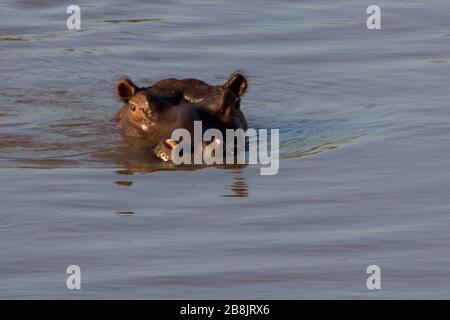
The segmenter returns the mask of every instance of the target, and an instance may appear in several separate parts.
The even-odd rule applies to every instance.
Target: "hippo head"
[[[145,89],[139,89],[129,78],[125,78],[118,81],[115,90],[116,96],[125,103],[124,105],[117,114],[115,119],[123,131],[129,136],[144,137],[153,133],[158,125],[159,116],[161,111],[167,107],[168,101],[162,97],[152,94]]]
[[[210,118],[221,123],[223,128],[239,129],[237,128],[247,129],[247,123],[243,114],[240,109],[240,101],[247,88],[247,79],[240,73],[234,72],[224,85],[212,86],[196,79],[168,79],[162,80],[150,87],[142,88],[137,87],[130,79],[126,78],[119,80],[116,86],[115,91],[117,98],[125,103],[117,113],[115,119],[118,125],[126,136],[139,137],[154,140],[158,137],[165,135],[175,124],[174,119],[178,118],[174,114],[178,113],[173,107],[184,115],[177,119],[184,119],[182,126],[194,119],[186,115],[200,111],[207,114]],[[185,112],[186,108],[191,108],[191,112]]]
[[[247,124],[243,115],[240,109],[241,98],[244,94],[247,88],[247,80],[241,73],[234,73],[223,86],[217,86],[213,88],[209,94],[205,97],[201,103],[202,108],[208,112],[211,116],[225,124],[229,128],[235,129],[240,128],[246,129]]]

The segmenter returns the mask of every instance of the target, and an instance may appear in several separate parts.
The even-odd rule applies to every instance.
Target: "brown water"
[[[65,28],[67,1],[1,1],[0,11],[0,298],[450,298],[450,221],[449,110],[450,6],[448,1],[381,1],[383,30],[375,31],[365,29],[367,1],[197,1],[128,1],[80,1],[82,13],[82,32],[70,31]],[[123,139],[110,120],[120,105],[113,95],[114,82],[124,74],[143,86],[166,77],[196,77],[212,83],[223,83],[234,69],[242,69],[249,78],[249,90],[241,105],[252,128],[280,128],[281,158],[279,175],[261,177],[257,166],[173,170],[170,166],[151,160],[141,147]],[[67,291],[65,268],[74,263],[82,269],[82,291]],[[378,264],[382,271],[382,291],[366,290],[366,266]]]

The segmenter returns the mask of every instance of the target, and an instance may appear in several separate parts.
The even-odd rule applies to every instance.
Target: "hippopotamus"
[[[247,79],[240,73],[235,71],[223,85],[210,85],[198,79],[178,79],[172,78],[162,80],[149,87],[138,88],[129,78],[124,78],[118,81],[115,91],[117,97],[125,103],[115,116],[115,120],[118,126],[126,136],[136,137],[146,140],[158,157],[166,161],[170,159],[170,151],[177,143],[169,138],[175,129],[182,128],[192,132],[194,127],[194,121],[202,121],[203,130],[214,128],[223,132],[227,129],[247,129],[247,122],[240,108],[241,98],[247,90]]]

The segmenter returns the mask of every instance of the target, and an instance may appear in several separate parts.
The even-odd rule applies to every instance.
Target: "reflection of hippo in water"
[[[128,79],[119,80],[116,87],[116,96],[126,103],[117,113],[115,119],[118,125],[126,136],[145,138],[152,146],[156,147],[156,152],[159,156],[158,150],[173,148],[176,142],[170,139],[172,132],[178,128],[184,128],[192,133],[194,129],[194,121],[202,121],[203,130],[214,128],[223,132],[227,129],[247,129],[247,124],[244,116],[240,109],[240,98],[246,92],[247,82],[244,76],[239,73],[234,73],[223,86],[211,86],[202,81],[195,79],[168,79],[162,80],[150,87],[144,88],[139,88]],[[166,157],[168,152],[165,152],[164,161]]]

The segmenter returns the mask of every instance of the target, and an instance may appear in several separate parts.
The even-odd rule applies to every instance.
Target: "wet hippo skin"
[[[247,122],[240,108],[240,101],[247,88],[247,81],[242,74],[234,72],[224,85],[212,86],[200,80],[194,79],[168,79],[162,80],[149,87],[143,88],[138,87],[128,78],[119,80],[116,86],[116,96],[126,104],[117,112],[115,119],[118,126],[125,135],[145,139],[157,150],[172,148],[175,143],[169,141],[172,132],[178,128],[184,128],[192,133],[194,128],[194,121],[202,121],[203,130],[214,128],[223,132],[227,129],[247,129]]]

